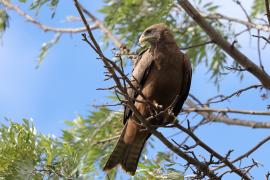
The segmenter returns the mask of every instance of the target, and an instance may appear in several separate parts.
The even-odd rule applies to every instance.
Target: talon
[[[159,110],[163,109],[162,108],[162,105],[159,105],[154,99],[153,103],[155,107]]]

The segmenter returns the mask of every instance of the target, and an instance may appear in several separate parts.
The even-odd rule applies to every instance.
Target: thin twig
[[[192,112],[208,112],[225,113],[234,113],[243,114],[260,115],[265,115],[270,116],[270,111],[258,111],[248,110],[244,110],[228,109],[229,108],[225,109],[217,109],[205,107],[200,107],[196,108],[185,108],[181,111],[189,113]]]
[[[246,10],[243,6],[241,2],[239,0],[235,0],[236,4],[238,4],[244,13],[246,17],[248,19],[248,23],[249,21],[251,24],[251,19],[248,14]]]
[[[207,101],[207,105],[213,104],[215,103],[219,103],[229,99],[235,96],[238,96],[244,92],[249,90],[252,89],[256,89],[262,87],[262,85],[258,84],[256,85],[252,85],[242,89],[238,90],[235,92],[227,96],[221,95],[215,96],[218,97],[223,97],[219,99],[221,100],[219,100],[213,101],[213,98],[212,98]]]
[[[249,31],[249,28],[245,28],[247,29],[243,29],[243,30],[239,32],[234,35],[235,38],[248,31]]]
[[[264,40],[269,44],[270,44],[270,40],[267,38],[263,36],[253,35],[251,36],[255,37],[260,38]]]
[[[208,14],[207,14],[200,12],[201,16],[208,19],[215,20],[226,20],[231,22],[235,22],[236,23],[241,24],[251,29],[251,28],[260,30],[266,32],[270,32],[270,27],[267,25],[261,24],[257,24],[246,21],[236,18],[227,16],[223,14],[218,13]]]
[[[234,118],[232,119],[226,116],[222,115],[215,115],[214,113],[206,112],[197,112],[206,119],[207,119],[211,122],[224,123],[229,125],[233,125],[244,126],[254,128],[270,128],[270,122],[264,122],[256,121],[246,120]],[[189,99],[187,99],[185,103],[188,107],[195,108],[197,108],[196,104],[192,101]]]
[[[101,140],[96,142],[95,144],[103,144],[108,142],[113,141],[119,138],[120,136],[119,132],[117,135],[106,139]]]
[[[261,55],[260,42],[260,38],[257,38],[257,45],[258,57],[260,66],[263,71],[264,71],[264,67],[262,61]],[[260,37],[260,30],[257,30],[257,36]]]
[[[196,143],[197,144],[203,148],[207,151],[212,155],[214,156],[219,160],[228,166],[231,170],[237,174],[242,178],[247,179],[251,179],[239,169],[235,167],[232,163],[228,161],[228,159],[224,157],[210,147],[202,141],[191,131],[187,129],[181,125],[177,123],[174,123],[175,127],[176,127],[190,136]]]
[[[207,41],[205,42],[193,45],[186,47],[181,47],[180,50],[185,50],[197,47],[204,46],[208,44],[210,44],[214,42],[212,41]]]
[[[268,136],[262,140],[252,148],[248,151],[234,160],[230,162],[233,163],[237,162],[241,160],[242,160],[242,159],[247,157],[251,155],[253,153],[259,148],[267,142],[270,141],[270,136]],[[213,169],[213,170],[217,170],[222,168],[226,166],[224,164],[223,166],[219,166],[219,167]]]

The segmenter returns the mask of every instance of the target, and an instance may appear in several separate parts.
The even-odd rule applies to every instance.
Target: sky
[[[56,45],[48,51],[48,53],[40,67],[36,69],[38,55],[42,44],[52,39],[55,34],[48,32],[46,33],[31,24],[14,12],[10,10],[10,26],[4,34],[0,48],[0,123],[5,123],[5,118],[9,118],[15,121],[21,122],[22,118],[32,119],[38,131],[45,134],[53,134],[57,136],[61,136],[61,129],[67,128],[64,121],[73,119],[78,115],[87,116],[93,108],[92,104],[102,104],[106,101],[106,97],[110,93],[103,91],[96,91],[97,88],[108,86],[108,82],[104,82],[103,69],[102,63],[96,59],[96,56],[82,40],[80,34],[64,34]],[[269,130],[255,129],[214,123],[203,127],[195,133],[221,154],[226,154],[230,148],[235,150],[234,158],[246,151],[267,135],[269,135]],[[191,93],[203,100],[220,93],[209,79],[210,75],[202,64],[194,71],[191,89]],[[42,9],[37,19],[47,25],[58,27],[81,27],[82,23],[75,23],[65,22],[65,16],[73,14],[77,14],[72,2],[60,1],[55,18],[52,21],[47,14],[51,12],[46,8]],[[232,98],[232,100],[221,105],[213,106],[223,108],[228,106],[236,109],[241,108],[253,110],[266,110],[265,105],[270,103],[266,101],[262,101],[257,90],[253,90],[245,93],[239,98]],[[253,76],[246,74],[244,80],[240,82],[233,74],[228,74],[223,80],[220,88],[223,94],[229,94],[235,91],[239,87],[245,87],[252,84],[258,84],[258,82]],[[260,179],[264,178],[264,173],[270,169],[270,162],[264,161],[270,150],[270,142],[253,155],[258,161],[263,163],[264,167],[254,170],[255,179]],[[256,41],[252,41],[246,36],[242,36],[238,39],[243,45],[242,50],[246,55],[256,62],[258,58],[256,47]],[[231,1],[215,1],[221,5],[221,11],[222,13],[241,18],[245,18],[243,12]],[[100,20],[104,17],[96,11],[103,5],[99,0],[92,3],[85,4],[88,9],[96,15]],[[266,64],[266,68],[269,72],[270,63],[267,58],[270,54],[264,51],[262,58]],[[100,31],[95,31],[95,35],[102,45],[101,35]],[[248,0],[242,3],[250,10],[251,0]],[[265,117],[257,116],[252,120],[270,120]],[[24,4],[17,4],[29,13],[33,15]],[[110,55],[110,47],[104,49],[105,53]],[[232,117],[246,118],[246,116],[232,115]],[[160,144],[161,149],[167,150],[164,145]],[[237,179],[234,175],[228,179]],[[173,132],[164,132],[168,134],[173,134]],[[60,7],[66,7],[61,10]]]

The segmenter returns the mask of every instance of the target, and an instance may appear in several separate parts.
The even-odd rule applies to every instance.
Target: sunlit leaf
[[[39,67],[43,61],[49,49],[53,47],[59,40],[61,36],[61,33],[57,33],[53,38],[53,39],[48,42],[42,44],[42,49],[41,47],[40,53],[38,57],[38,64],[37,64],[36,68],[40,68]]]

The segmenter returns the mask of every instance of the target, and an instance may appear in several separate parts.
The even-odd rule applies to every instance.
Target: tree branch
[[[193,45],[186,47],[180,47],[180,50],[185,50],[193,48],[202,46],[213,43],[212,41],[207,41],[205,42]]]
[[[199,145],[207,151],[212,155],[216,157],[216,158],[222,162],[232,170],[232,172],[234,172],[244,179],[250,179],[247,175],[242,172],[241,169],[237,168],[232,164],[234,163],[229,162],[227,158],[222,156],[206,144],[203,142],[191,131],[177,123],[174,123],[175,126],[179,129],[187,134]]]
[[[17,6],[16,6],[9,1],[7,0],[1,0],[1,3],[7,8],[15,11],[21,16],[25,18],[26,20],[27,21],[34,24],[39,28],[46,32],[50,32],[65,33],[80,33],[85,31],[86,29],[85,27],[75,28],[60,28],[50,27],[41,23],[36,20],[31,16],[26,13],[21,9]],[[91,27],[92,30],[98,28],[98,24],[96,23],[94,23]]]
[[[244,13],[248,20],[248,22],[251,22],[251,19],[248,14],[246,10],[243,6],[241,2],[238,0],[234,0],[236,4],[240,6],[240,7]]]
[[[227,16],[223,14],[218,13],[208,14],[207,14],[200,12],[200,15],[205,18],[213,20],[226,20],[231,22],[235,22],[236,23],[241,24],[249,28],[251,28],[259,30],[266,32],[270,32],[270,27],[266,25],[262,24],[257,24],[250,22],[239,19],[232,17]]]
[[[230,162],[233,163],[234,163],[243,159],[244,158],[248,157],[249,156],[259,148],[267,142],[270,141],[270,136],[268,136],[262,140],[252,148],[248,151],[234,160]],[[219,167],[213,169],[213,170],[217,170],[222,168],[226,166],[224,164],[223,166],[219,166]]]
[[[265,0],[265,2],[266,14],[268,21],[269,25],[270,23],[270,13],[269,4],[269,0]]]
[[[267,88],[270,89],[270,77],[268,74],[261,70],[261,68],[259,67],[254,63],[247,57],[242,53],[223,38],[216,30],[211,27],[208,23],[199,13],[191,4],[188,0],[178,0],[179,5],[190,15],[193,19],[208,35],[213,41],[215,43],[231,56],[236,61],[244,67],[251,73],[260,80],[263,85]]]
[[[269,44],[270,44],[270,40],[263,36],[253,35],[252,36],[257,38],[261,38],[267,42]]]
[[[96,142],[95,145],[99,144],[103,144],[107,142],[113,141],[119,138],[120,136],[119,132],[117,135],[106,139],[101,140]]]
[[[199,114],[205,118],[212,122],[217,122],[224,123],[230,125],[236,125],[249,127],[254,128],[270,128],[270,122],[261,122],[248,120],[236,119],[237,118],[232,119],[226,116],[220,115],[216,115],[212,113],[206,112],[198,112],[198,114]],[[197,106],[189,99],[187,99],[185,103],[187,106],[193,108],[197,108]]]
[[[119,39],[114,36],[111,31],[109,31],[107,27],[105,27],[103,23],[99,20],[89,11],[80,4],[80,7],[84,13],[90,17],[100,29],[103,33],[111,39],[115,45],[119,48],[123,45],[119,40]]]
[[[234,113],[243,114],[260,115],[265,115],[270,116],[270,111],[256,111],[248,110],[244,110],[228,109],[230,108],[224,109],[215,109],[206,107],[204,108],[200,108],[197,107],[193,108],[185,108],[181,111],[189,113],[192,112],[208,112],[225,113]]]
[[[213,104],[215,103],[219,103],[229,99],[235,96],[240,96],[240,94],[251,89],[256,89],[260,87],[262,87],[262,85],[258,84],[260,85],[252,85],[242,89],[238,90],[235,92],[227,96],[221,95],[216,96],[208,100],[207,105]],[[213,101],[213,100],[217,98],[221,98],[219,100]]]

